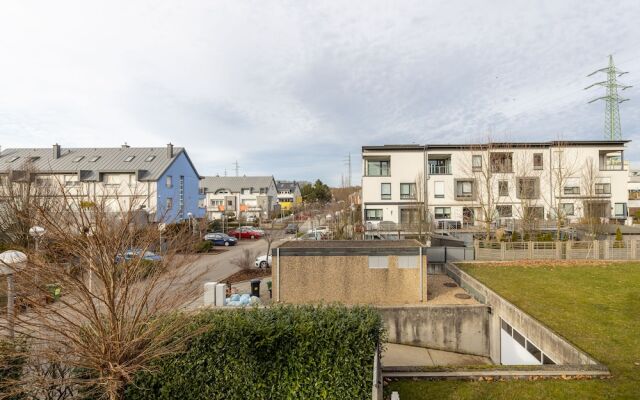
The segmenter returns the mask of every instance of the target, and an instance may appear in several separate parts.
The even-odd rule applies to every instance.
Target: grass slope
[[[402,400],[421,399],[640,399],[640,263],[620,263],[605,265],[489,265],[467,264],[460,267],[609,367],[614,378],[605,380],[551,381],[458,382],[454,381],[402,381],[392,383],[390,389],[399,391]]]

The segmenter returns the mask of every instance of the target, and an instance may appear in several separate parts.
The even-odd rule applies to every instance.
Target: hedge
[[[380,315],[373,308],[332,306],[278,306],[267,308],[207,311],[200,312],[186,331],[197,329],[199,333],[191,339],[185,352],[165,358],[149,371],[138,374],[127,389],[126,398],[131,400],[150,399],[359,399],[370,398],[374,350],[383,333]]]

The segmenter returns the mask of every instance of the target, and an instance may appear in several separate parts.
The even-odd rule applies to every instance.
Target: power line
[[[588,75],[588,77],[592,76],[598,73],[607,73],[607,79],[603,81],[592,84],[585,88],[585,90],[595,86],[601,86],[606,88],[606,95],[590,100],[588,104],[592,103],[598,100],[604,100],[606,104],[605,109],[605,119],[604,134],[607,139],[612,140],[622,140],[622,135],[619,111],[619,104],[630,99],[620,98],[618,94],[618,88],[625,90],[631,87],[630,86],[617,83],[617,78],[627,73],[616,68],[614,64],[612,55],[609,55],[609,66],[595,71]]]

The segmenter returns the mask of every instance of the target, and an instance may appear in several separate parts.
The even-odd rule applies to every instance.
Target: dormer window
[[[94,156],[92,157],[87,161],[91,162],[95,162],[100,159],[101,156]]]
[[[150,162],[154,160],[156,156],[155,155],[152,155],[148,156],[145,160],[146,162]]]
[[[75,163],[79,162],[84,159],[84,156],[79,156],[75,158],[71,161]]]
[[[134,156],[129,156],[125,158],[124,161],[125,162],[130,162],[136,157]]]

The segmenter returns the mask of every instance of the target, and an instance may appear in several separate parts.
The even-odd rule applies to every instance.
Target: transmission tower
[[[585,90],[595,86],[602,86],[606,88],[606,95],[601,97],[596,98],[588,102],[589,104],[599,100],[605,100],[606,105],[605,110],[605,119],[604,134],[606,139],[613,140],[621,140],[622,136],[619,111],[619,104],[630,99],[620,98],[618,94],[618,88],[625,90],[632,87],[617,83],[617,77],[621,76],[627,73],[621,71],[615,67],[611,54],[609,57],[609,66],[595,71],[587,76],[590,77],[601,72],[607,74],[607,80],[595,83],[585,88]]]
[[[346,166],[347,166],[348,173],[347,178],[343,177],[343,186],[351,187],[351,178],[352,174],[351,161],[351,154],[349,153],[347,157],[343,160],[345,165]]]
[[[240,167],[238,161],[236,160],[234,164],[235,174],[236,177],[239,176],[239,171]]]

